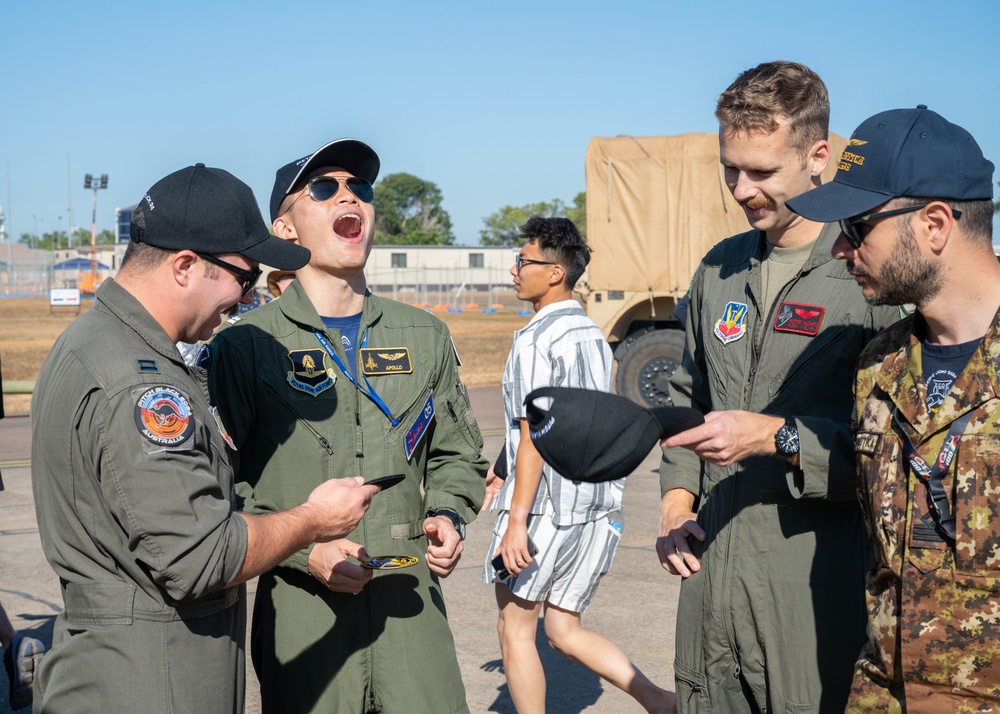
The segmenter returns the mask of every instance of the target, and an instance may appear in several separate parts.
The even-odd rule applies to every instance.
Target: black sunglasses
[[[839,225],[853,249],[859,249],[864,239],[858,230],[857,226],[875,219],[899,215],[924,209],[929,203],[895,209],[858,216],[852,218],[839,220]],[[961,210],[951,209],[953,217],[957,220],[961,217]]]
[[[515,269],[518,274],[520,274],[523,265],[528,264],[555,265],[555,262],[523,258],[520,254],[516,254],[514,258]]]
[[[247,295],[254,286],[261,275],[263,271],[258,267],[248,270],[219,259],[213,255],[199,252],[195,252],[199,257],[211,263],[223,268],[238,277],[241,282],[241,297]]]

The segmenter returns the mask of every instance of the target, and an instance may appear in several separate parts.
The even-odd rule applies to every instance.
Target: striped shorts
[[[507,526],[509,511],[499,511],[495,523],[482,578],[483,583],[504,582],[514,595],[525,600],[536,602],[543,601],[569,611],[581,613],[585,611],[595,593],[600,580],[610,569],[621,535],[621,512],[613,512],[620,522],[614,526],[605,515],[591,522],[561,526],[555,525],[548,515],[531,515],[528,519],[528,532],[539,551],[530,565],[517,575],[500,582],[490,563],[495,555]]]

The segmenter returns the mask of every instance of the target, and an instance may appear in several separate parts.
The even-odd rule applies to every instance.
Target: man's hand
[[[693,536],[703,542],[706,534],[696,521],[696,515],[693,511],[694,494],[679,488],[668,491],[661,501],[659,531],[656,543],[656,551],[662,567],[672,574],[687,578],[701,567],[698,559],[691,550],[688,537]]]
[[[428,546],[426,554],[426,561],[430,570],[441,577],[446,577],[451,574],[460,559],[464,546],[452,520],[446,516],[432,516],[425,519],[423,523],[423,531],[428,541]]]
[[[493,466],[491,466],[486,478],[484,502],[479,512],[483,513],[487,512],[494,499],[498,496],[505,482],[505,481],[496,474]]]
[[[731,411],[715,411],[705,414],[705,423],[659,442],[662,448],[682,447],[691,450],[702,460],[721,466],[728,466],[752,456],[776,455],[774,436],[785,422],[781,417],[735,410]]]
[[[341,538],[355,529],[370,505],[371,499],[380,489],[376,486],[364,486],[362,477],[331,479],[321,484],[311,492],[306,502],[314,513],[313,517],[317,528],[315,541],[320,542]]]
[[[367,560],[369,556],[363,547],[344,538],[315,544],[309,556],[308,567],[310,574],[322,583],[331,591],[358,594],[371,579],[374,571],[347,560],[349,556],[362,560]]]
[[[502,555],[505,567],[511,575],[517,575],[529,565],[534,560],[528,549],[528,535],[527,524],[509,517],[506,530],[502,537],[496,554]]]

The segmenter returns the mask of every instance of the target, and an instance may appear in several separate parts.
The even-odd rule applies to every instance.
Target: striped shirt
[[[510,511],[516,475],[516,454],[520,439],[520,420],[525,417],[524,398],[534,389],[547,386],[572,387],[610,392],[613,367],[611,350],[600,330],[575,300],[566,300],[548,305],[537,312],[525,328],[516,332],[503,376],[503,389],[509,475],[497,499],[496,509]],[[555,525],[567,525],[592,521],[620,508],[624,479],[606,483],[593,484],[572,481],[573,474],[560,475],[546,463],[530,513],[550,515]]]

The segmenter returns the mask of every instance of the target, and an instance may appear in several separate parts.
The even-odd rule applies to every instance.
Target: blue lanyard
[[[370,384],[362,371],[361,375],[365,383],[364,388],[345,366],[320,330],[314,328],[314,333],[322,346],[344,375],[361,393],[370,399],[391,422],[393,428],[400,423],[391,413],[388,407]],[[366,327],[359,349],[364,349],[367,343],[368,332]]]

